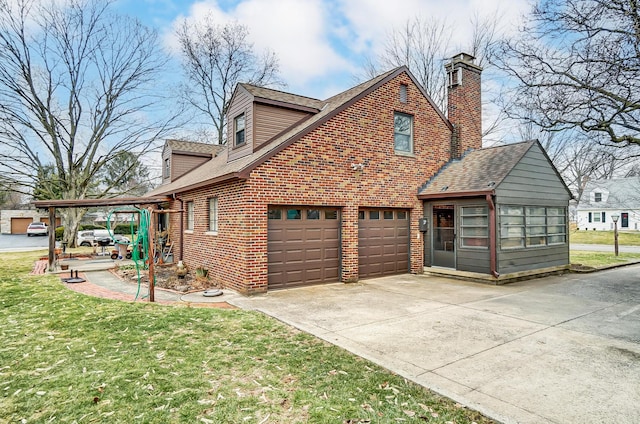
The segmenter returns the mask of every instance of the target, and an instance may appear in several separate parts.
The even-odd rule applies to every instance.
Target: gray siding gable
[[[565,206],[573,196],[549,158],[536,141],[513,167],[495,189],[497,203],[504,204],[525,204],[534,206],[539,205],[560,205]]]

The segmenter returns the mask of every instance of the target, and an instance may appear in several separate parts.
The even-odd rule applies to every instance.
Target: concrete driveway
[[[234,299],[236,306],[258,310],[346,349],[433,390],[505,423],[637,423],[640,416],[640,266],[632,266],[591,274],[570,274],[558,277],[550,277],[502,286],[493,286],[426,276],[403,275],[369,280],[352,285],[338,284],[270,292],[266,295]]]

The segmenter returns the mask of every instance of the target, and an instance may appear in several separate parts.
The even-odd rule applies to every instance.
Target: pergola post
[[[48,207],[49,217],[49,222],[48,243],[49,247],[48,256],[48,271],[50,272],[55,271],[55,222],[56,224],[55,215],[55,207]]]

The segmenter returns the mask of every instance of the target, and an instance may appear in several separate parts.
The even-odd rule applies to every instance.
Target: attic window
[[[234,132],[235,130],[234,146],[239,146],[245,144],[245,115],[244,113],[234,118]]]
[[[169,178],[170,176],[170,159],[168,158],[167,157],[164,161],[164,176],[165,178]]]
[[[399,97],[399,101],[402,103],[407,103],[408,99],[407,90],[407,85],[405,84],[401,84],[400,86]]]
[[[602,200],[602,193],[598,192],[595,192],[594,195],[594,201],[597,202],[601,202]]]

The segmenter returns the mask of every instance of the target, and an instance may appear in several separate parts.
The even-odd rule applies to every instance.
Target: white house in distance
[[[597,180],[591,181],[586,184],[582,197],[577,207],[577,227],[581,230],[612,230],[614,226],[613,216],[618,216],[618,230],[640,230],[640,177],[630,177],[617,179]]]

